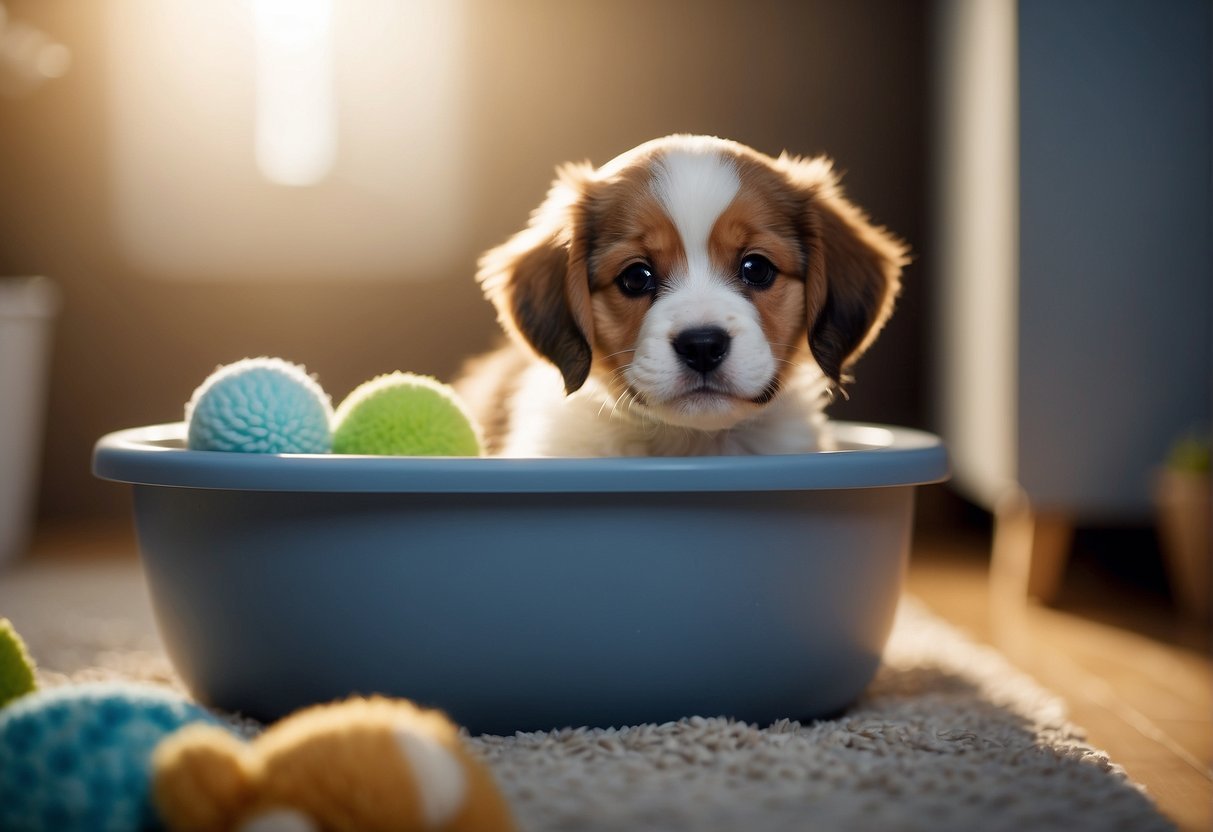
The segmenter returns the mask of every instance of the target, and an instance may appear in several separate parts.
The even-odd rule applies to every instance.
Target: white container
[[[53,283],[42,277],[0,278],[0,566],[24,553],[31,531],[42,444],[42,430],[49,370],[53,322],[59,307],[59,292]]]

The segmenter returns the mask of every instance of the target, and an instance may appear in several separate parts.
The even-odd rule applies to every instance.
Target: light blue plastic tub
[[[915,486],[947,478],[947,456],[937,437],[901,428],[834,423],[843,451],[789,456],[530,460],[246,455],[184,450],[182,423],[109,434],[97,443],[93,469],[99,477],[134,484],[135,517],[145,571],[163,640],[179,675],[201,702],[270,720],[305,705],[357,693],[401,696],[444,709],[473,732],[500,733],[574,725],[606,726],[671,720],[690,715],[727,715],[757,723],[834,714],[858,697],[875,672],[895,612],[909,547]]]

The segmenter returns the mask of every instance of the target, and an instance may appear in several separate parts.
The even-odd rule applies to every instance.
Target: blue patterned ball
[[[113,832],[160,828],[151,802],[151,754],[161,739],[185,724],[199,721],[216,722],[207,712],[170,691],[150,686],[101,682],[47,689],[21,697],[0,712],[0,829],[10,832],[53,830],[60,832]]]
[[[332,443],[331,424],[333,413],[330,399],[303,367],[275,358],[248,358],[219,368],[197,388],[186,407],[188,427],[188,448],[198,450],[256,453],[329,453]]]

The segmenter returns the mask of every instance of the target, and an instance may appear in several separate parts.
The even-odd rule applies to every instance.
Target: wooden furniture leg
[[[991,571],[997,592],[1010,593],[1019,598],[1031,598],[1048,604],[1055,599],[1060,588],[1073,537],[1073,518],[1065,512],[1042,510],[1033,507],[1025,494],[1018,491],[999,502],[996,508]]]

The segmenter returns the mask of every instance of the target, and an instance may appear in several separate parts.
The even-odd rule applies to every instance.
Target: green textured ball
[[[28,654],[23,641],[12,626],[8,619],[0,618],[0,708],[13,700],[35,690],[36,686],[33,661]]]
[[[478,432],[453,389],[431,377],[397,372],[378,377],[359,386],[336,409],[332,450],[338,454],[420,456],[480,456],[481,448]]]

